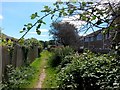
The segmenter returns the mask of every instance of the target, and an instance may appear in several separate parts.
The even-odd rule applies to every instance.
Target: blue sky
[[[16,38],[19,38],[23,35],[18,32],[23,28],[24,24],[26,24],[30,22],[34,22],[33,23],[36,21],[30,19],[31,14],[37,12],[38,12],[41,17],[42,15],[43,17],[44,13],[40,13],[41,10],[43,9],[44,5],[52,6],[53,2],[3,2],[1,3],[0,4],[1,8],[2,6],[2,10],[0,10],[0,19],[1,21],[2,19],[2,23],[0,20],[0,26],[1,28],[2,26],[3,30],[2,32],[8,35]],[[52,22],[50,17],[48,17],[44,19],[46,23],[46,25],[42,25],[41,29],[40,29],[42,33],[40,34],[42,35],[37,35],[35,32],[35,28],[32,29],[25,37],[25,38],[29,38],[33,37],[39,39],[39,40],[43,40],[45,41],[51,39],[49,35],[48,30],[50,29],[50,25]]]
[[[4,28],[3,29],[3,31],[1,31],[9,36],[15,37],[16,38],[20,38],[23,34],[24,33],[20,34],[19,31],[25,26],[23,25],[31,22],[34,23],[35,21],[30,19],[31,14],[36,13],[34,12],[38,12],[40,16],[42,16],[45,14],[40,12],[44,7],[46,5],[51,6],[52,8],[53,1],[53,0],[49,2],[32,2],[34,1],[30,2],[0,2],[0,27]],[[49,35],[48,30],[50,29],[50,25],[52,22],[50,17],[47,17],[44,19],[46,23],[46,25],[42,25],[41,29],[40,29],[42,33],[40,34],[42,35],[37,35],[36,31],[35,33],[35,28],[31,29],[31,30],[25,37],[25,38],[29,38],[33,37],[38,39],[39,40],[47,41],[51,39],[51,37]],[[86,33],[90,33],[93,31],[91,30],[90,30]],[[93,28],[96,30],[98,30],[98,28]],[[74,22],[77,24],[78,26],[78,22]],[[81,33],[82,34],[85,32]],[[46,0],[48,1],[50,0]]]

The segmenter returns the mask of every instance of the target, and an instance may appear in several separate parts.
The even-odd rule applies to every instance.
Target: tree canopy
[[[68,45],[72,47],[77,48],[78,45],[79,47],[79,37],[77,29],[74,25],[69,23],[70,22],[53,22],[51,26],[50,34],[52,34],[54,39],[58,42],[66,46]]]

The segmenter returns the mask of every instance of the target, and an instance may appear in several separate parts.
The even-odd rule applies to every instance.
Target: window
[[[87,42],[89,41],[89,38],[87,36],[84,41]]]
[[[94,37],[90,37],[90,41],[94,41]]]
[[[97,40],[102,40],[102,34],[100,32],[97,36]]]

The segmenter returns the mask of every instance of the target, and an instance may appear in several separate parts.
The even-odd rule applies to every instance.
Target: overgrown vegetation
[[[78,89],[80,88],[82,90],[90,90],[88,89],[95,90],[103,89],[116,90],[116,89],[119,90],[120,88],[120,62],[113,57],[108,55],[97,55],[90,52],[87,52],[80,55],[73,55],[72,62],[66,65],[66,67],[63,67],[61,71],[58,73],[57,80],[58,87],[64,89]],[[67,56],[70,57],[71,60],[71,56]]]
[[[57,72],[55,68],[51,67],[48,65],[47,65],[45,73],[46,73],[46,76],[44,81],[42,85],[43,85],[42,88],[57,88],[57,84],[56,79]]]
[[[42,57],[38,58],[28,66],[23,66],[18,68],[14,68],[12,65],[8,65],[6,69],[6,73],[5,75],[3,84],[5,84],[5,87],[3,88],[10,90],[10,89],[19,88],[34,88],[37,83],[39,79],[39,74],[41,73],[42,61],[41,63],[42,59],[41,61],[42,58],[40,58],[45,56],[43,55],[47,52],[43,52],[42,51],[41,56]]]
[[[49,61],[50,66],[53,67],[57,67],[59,65],[64,63],[64,60],[63,60],[65,56],[73,54],[74,50],[68,46],[66,47],[60,47],[53,49],[52,54],[51,58],[50,56],[51,59]]]
[[[7,65],[6,71],[4,79],[4,84],[7,86],[3,88],[10,90],[8,89],[18,88],[22,88],[23,85],[29,85],[30,84],[30,80],[33,78],[34,74],[35,73],[36,73],[35,69],[33,67],[27,66],[29,67],[24,67],[16,68],[16,69],[11,65]]]

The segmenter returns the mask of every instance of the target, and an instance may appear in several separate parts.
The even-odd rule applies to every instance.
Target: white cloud
[[[73,24],[78,28],[82,27],[80,26],[86,23],[84,22],[86,21],[83,21],[79,20],[79,17],[81,16],[77,15],[73,15],[75,16],[71,16],[63,18],[62,22],[71,22],[69,23]]]
[[[40,33],[48,32],[50,30],[44,29],[38,29],[42,32]],[[29,32],[29,34],[37,34],[36,31],[32,31],[34,32]]]
[[[48,32],[50,30],[44,29],[40,29],[41,32]]]
[[[0,20],[4,19],[3,18],[2,14],[1,16],[0,14]]]
[[[49,35],[39,35],[42,37],[47,37]]]

